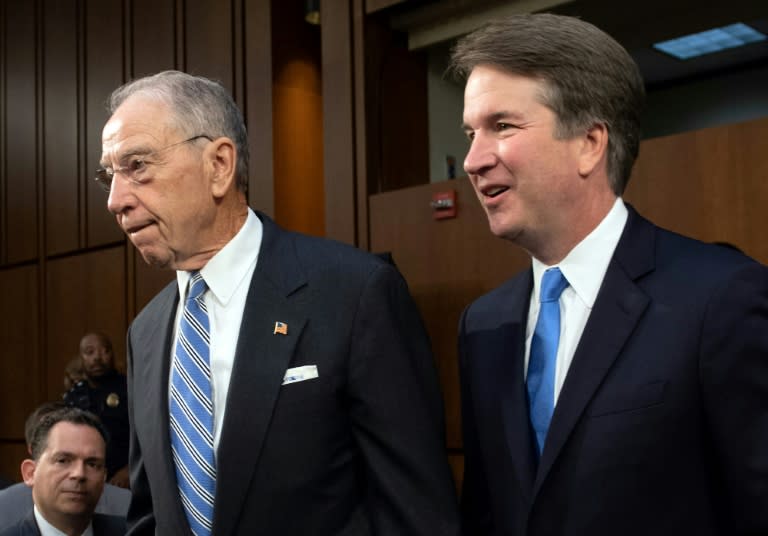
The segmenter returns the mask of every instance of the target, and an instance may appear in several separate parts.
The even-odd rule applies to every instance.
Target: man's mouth
[[[144,229],[150,225],[151,225],[151,222],[143,224],[131,226],[125,229],[126,234],[131,235],[135,234]]]
[[[494,198],[503,193],[510,188],[506,186],[492,186],[490,187],[484,188],[481,192],[485,197]]]

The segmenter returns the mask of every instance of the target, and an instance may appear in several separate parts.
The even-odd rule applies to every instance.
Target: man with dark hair
[[[85,378],[77,383],[65,394],[64,399],[67,404],[92,412],[99,417],[109,433],[109,442],[107,448],[107,478],[109,483],[125,488],[129,487],[128,463],[129,433],[127,389],[126,376],[118,372],[115,368],[113,347],[110,339],[102,332],[88,332],[80,340],[79,353]]]
[[[109,119],[102,133],[103,151],[97,178],[109,191],[108,207],[147,263],[176,271],[177,280],[159,293],[133,321],[128,336],[129,407],[131,418],[131,484],[130,535],[196,535],[365,536],[451,536],[459,534],[457,503],[445,451],[442,402],[428,339],[404,280],[393,265],[347,245],[285,231],[266,216],[252,211],[246,203],[248,143],[241,113],[223,86],[210,80],[177,72],[164,72],[129,83],[112,94]]]
[[[33,507],[32,489],[23,482],[18,482],[0,491],[0,531],[22,519],[27,512]],[[125,489],[106,483],[101,494],[95,509],[96,513],[119,516],[125,519],[130,501],[130,492]],[[31,446],[33,430],[35,430],[38,422],[44,415],[60,409],[66,407],[65,402],[60,401],[56,402],[46,402],[35,409],[28,417],[25,422],[25,438],[28,452],[31,456]]]
[[[24,519],[0,532],[0,536],[46,536],[51,534],[106,536],[122,536],[125,532],[125,520],[117,516],[94,514],[94,510],[101,494],[105,479],[105,453],[107,433],[97,417],[77,408],[64,407],[47,412],[29,428],[30,447],[32,458],[24,460],[21,465],[21,472],[25,483],[32,488],[34,506]]]
[[[471,304],[461,317],[459,339],[466,468],[462,501],[465,534],[476,536],[633,536],[768,534],[768,269],[743,254],[689,239],[654,226],[621,199],[639,148],[639,119],[645,91],[637,66],[626,51],[608,35],[581,19],[536,13],[500,19],[458,41],[452,56],[452,69],[466,77],[463,123],[471,144],[464,165],[494,234],[518,245],[532,256],[532,267]]]

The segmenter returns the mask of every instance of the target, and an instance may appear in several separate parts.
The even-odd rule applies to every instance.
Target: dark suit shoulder
[[[281,286],[290,286],[290,282],[301,278],[320,281],[324,283],[352,284],[365,280],[376,270],[382,269],[397,273],[396,267],[381,257],[367,252],[350,245],[330,239],[317,237],[283,229],[263,214],[259,214],[264,230],[262,244],[257,263],[257,271],[265,274]]]
[[[715,275],[720,275],[739,270],[744,267],[758,262],[738,250],[711,243],[704,242],[661,228],[657,226],[657,256],[658,262],[657,269],[669,266],[682,267],[699,265]]]
[[[159,293],[155,295],[139,313],[134,320],[134,323],[141,323],[142,321],[151,320],[158,311],[168,310],[169,304],[173,304],[177,297],[178,291],[178,284],[175,278],[162,289]]]
[[[0,531],[0,536],[40,536],[40,532],[34,517],[33,510],[30,509],[25,517],[14,524]]]
[[[530,268],[520,272],[497,287],[477,298],[467,306],[463,316],[469,319],[480,319],[492,315],[496,316],[512,310],[516,311],[522,307],[527,307],[532,286],[532,273]]]
[[[94,532],[94,536],[123,536],[127,530],[125,517],[102,514],[94,514],[92,521]]]

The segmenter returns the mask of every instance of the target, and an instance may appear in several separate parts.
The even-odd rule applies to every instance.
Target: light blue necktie
[[[171,372],[170,420],[171,444],[181,500],[192,532],[197,536],[211,536],[216,473],[213,446],[213,411],[210,362],[210,327],[207,309],[202,297],[208,287],[199,272],[192,272],[189,289],[182,317],[179,323],[178,335]]]
[[[535,433],[539,456],[541,455],[554,408],[554,384],[557,352],[560,333],[560,315],[559,298],[564,289],[569,285],[559,268],[552,268],[544,272],[541,284],[540,297],[541,306],[531,344],[527,377],[527,387],[529,399],[531,424]]]

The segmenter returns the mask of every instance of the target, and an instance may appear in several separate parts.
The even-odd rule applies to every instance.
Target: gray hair
[[[108,101],[108,109],[111,114],[130,97],[139,94],[159,101],[167,105],[171,111],[175,127],[189,137],[204,135],[211,138],[228,137],[235,143],[237,152],[236,175],[238,189],[242,192],[247,192],[249,156],[247,134],[242,114],[229,93],[219,82],[204,77],[192,75],[178,71],[168,70],[132,81],[114,90]]]
[[[640,139],[640,118],[645,98],[644,84],[637,65],[625,49],[607,34],[591,24],[573,17],[542,13],[538,14],[516,15],[495,21],[459,40],[452,51],[449,70],[463,78],[468,77],[477,65],[495,66],[507,72],[536,79],[542,83],[541,103],[551,109],[557,117],[556,137],[563,139],[578,135],[596,124],[604,124],[608,130],[607,169],[610,185],[616,195],[622,194],[630,177],[633,164],[638,155]]]

